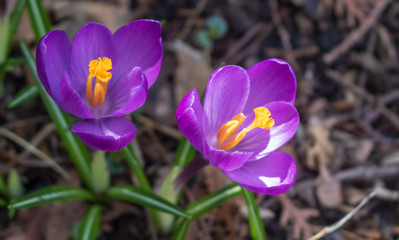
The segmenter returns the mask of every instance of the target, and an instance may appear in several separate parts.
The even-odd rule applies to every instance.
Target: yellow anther
[[[271,115],[270,111],[264,107],[259,107],[254,109],[255,116],[253,122],[247,127],[242,130],[238,133],[236,133],[237,130],[245,120],[245,116],[241,113],[232,118],[231,120],[221,126],[217,133],[218,144],[218,148],[222,150],[227,150],[232,148],[235,146],[245,137],[246,133],[258,127],[262,128],[267,130],[274,126],[274,119],[270,117]]]
[[[94,60],[90,61],[89,65],[89,74],[87,78],[86,89],[86,93],[89,104],[93,107],[98,105],[102,105],[105,99],[107,88],[107,82],[112,78],[112,73],[107,72],[112,69],[112,62],[110,58],[104,57],[103,58],[99,57],[98,60]],[[93,85],[92,80],[95,76],[96,80],[94,86],[94,94],[93,91]]]

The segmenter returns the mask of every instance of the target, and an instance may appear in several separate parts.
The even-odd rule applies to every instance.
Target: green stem
[[[194,158],[196,151],[195,149],[186,138],[182,138],[179,143],[176,154],[176,156],[173,163],[174,166],[178,166],[182,169]]]
[[[143,189],[152,191],[151,186],[141,165],[138,159],[133,151],[130,146],[128,146],[124,148],[123,147],[122,151],[129,166],[132,172],[133,172],[137,179],[140,185]]]
[[[122,153],[123,153],[128,164],[131,170],[134,174],[140,185],[143,189],[150,191],[152,191],[152,189],[147,177],[141,165],[132,148],[128,145],[122,149]],[[150,214],[155,225],[158,225],[160,220],[156,210],[152,209],[150,209]]]
[[[250,229],[252,237],[252,239],[257,240],[266,240],[266,234],[264,225],[259,212],[259,208],[256,203],[254,198],[254,194],[248,190],[242,187],[242,192],[247,206]]]

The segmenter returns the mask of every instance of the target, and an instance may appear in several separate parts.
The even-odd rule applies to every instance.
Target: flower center
[[[259,107],[254,109],[255,116],[254,120],[251,125],[245,128],[238,133],[236,133],[237,130],[245,120],[245,115],[241,113],[232,118],[232,119],[221,126],[217,133],[218,144],[218,148],[222,150],[229,150],[235,146],[245,137],[246,133],[258,127],[262,128],[267,130],[274,126],[274,119],[270,117],[271,115],[270,111],[264,107]]]
[[[94,60],[90,61],[89,65],[89,74],[87,78],[86,89],[86,94],[89,104],[93,107],[97,106],[97,105],[101,106],[104,102],[107,90],[107,82],[112,78],[112,74],[108,71],[112,69],[112,62],[110,58],[104,57],[103,58],[99,57],[98,60]],[[92,81],[95,76],[94,89]]]

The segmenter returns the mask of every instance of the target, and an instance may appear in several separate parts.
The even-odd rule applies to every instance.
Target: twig
[[[151,128],[155,129],[164,134],[177,140],[179,140],[182,138],[182,134],[177,130],[173,128],[163,125],[151,119],[144,116],[138,114],[134,114],[133,116],[135,120]]]
[[[319,47],[315,45],[310,45],[312,46],[304,47],[306,48],[296,49],[293,50],[288,54],[295,58],[297,58],[307,56],[312,56],[318,54],[320,51]],[[286,57],[288,56],[286,52],[280,49],[269,48],[268,47],[265,51],[267,55],[278,56],[284,55]]]
[[[231,47],[229,49],[225,55],[217,62],[219,62],[218,66],[220,63],[224,62],[231,58],[241,49],[245,46],[249,44],[250,40],[260,32],[263,31],[266,25],[265,23],[261,22],[262,23],[258,23],[250,28],[246,32],[243,37],[242,37]]]
[[[285,226],[290,219],[293,221],[293,231],[294,239],[299,239],[302,231],[305,238],[311,236],[313,231],[313,227],[308,223],[307,219],[313,217],[319,216],[319,212],[315,209],[298,209],[286,195],[286,194],[276,196],[282,205],[283,212],[280,218],[280,225]]]
[[[253,41],[245,48],[229,60],[230,65],[231,64],[236,64],[240,62],[246,57],[251,54],[257,53],[259,50],[260,46],[265,38],[269,35],[274,28],[274,24],[267,24]]]
[[[8,138],[24,148],[25,149],[30,152],[34,155],[41,159],[45,162],[50,166],[65,179],[68,180],[71,178],[69,174],[60,166],[52,159],[33,145],[28,142],[14,133],[2,127],[0,127],[0,135],[4,136],[4,137]]]
[[[334,62],[340,56],[346,52],[354,45],[358,42],[363,39],[364,35],[376,24],[377,20],[383,11],[392,0],[381,0],[377,1],[373,10],[370,14],[363,22],[360,27],[351,32],[340,44],[329,52],[323,55],[323,59],[326,64],[330,64]]]
[[[372,166],[366,167],[356,167],[348,169],[343,170],[334,175],[333,178],[342,181],[368,181],[373,180],[379,178],[384,178],[396,176],[399,174],[399,166],[386,166],[382,167]],[[293,190],[298,193],[306,189],[314,187],[315,183],[314,179],[310,179],[308,180],[304,180],[299,182],[294,185]]]
[[[56,130],[56,125],[53,123],[51,122],[47,124],[30,140],[30,144],[31,144],[34,146],[38,146],[49,134],[55,130]],[[23,158],[27,157],[28,153],[28,152],[26,149],[22,154],[22,158]]]
[[[282,23],[282,21],[281,17],[279,13],[278,2],[275,0],[270,0],[269,3],[272,15],[272,20],[276,27],[282,41],[284,50],[287,52],[286,56],[288,60],[293,66],[293,68],[297,71],[299,71],[299,65],[294,57],[290,54],[289,54],[293,49],[290,39],[290,37],[289,33]]]
[[[177,36],[177,38],[184,40],[188,34],[195,20],[198,16],[204,9],[205,7],[208,2],[208,0],[200,0],[197,5],[193,13],[186,22],[182,30],[181,31]]]
[[[337,230],[341,227],[357,213],[369,200],[376,196],[377,192],[375,191],[373,191],[364,199],[351,211],[344,217],[334,224],[326,227],[324,228],[318,233],[312,237],[307,240],[316,240],[321,238]]]
[[[371,94],[362,88],[359,87],[352,84],[346,83],[346,82],[341,79],[343,79],[341,75],[337,72],[332,70],[326,70],[326,75],[337,82],[345,87],[349,88],[352,91],[367,101],[373,106],[376,102],[377,104],[377,99]],[[395,128],[399,129],[399,117],[393,112],[387,108],[384,104],[380,102],[377,107],[381,112],[381,114],[387,118],[392,124]]]

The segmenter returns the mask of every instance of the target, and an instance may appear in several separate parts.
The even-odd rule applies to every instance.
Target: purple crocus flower
[[[266,194],[280,194],[285,192],[294,184],[297,174],[295,161],[288,153],[274,151],[293,138],[299,123],[299,117],[294,105],[296,90],[296,80],[294,72],[288,63],[279,59],[270,59],[259,63],[246,70],[238,66],[225,66],[218,69],[212,74],[209,80],[204,100],[204,110],[195,88],[184,97],[178,107],[176,115],[179,128],[183,134],[197,150],[203,154],[210,164],[219,168],[231,179],[252,192]]]
[[[128,114],[142,106],[146,99],[148,90],[153,84],[159,74],[163,52],[161,33],[161,24],[154,20],[137,20],[118,29],[113,35],[104,25],[96,23],[88,23],[76,33],[71,45],[65,32],[61,31],[52,31],[44,36],[39,42],[37,50],[37,71],[40,79],[46,90],[63,111],[70,113],[85,120],[73,125],[71,130],[84,142],[89,146],[96,149],[107,151],[116,151],[124,147],[134,138],[136,130],[134,124],[123,116]]]

